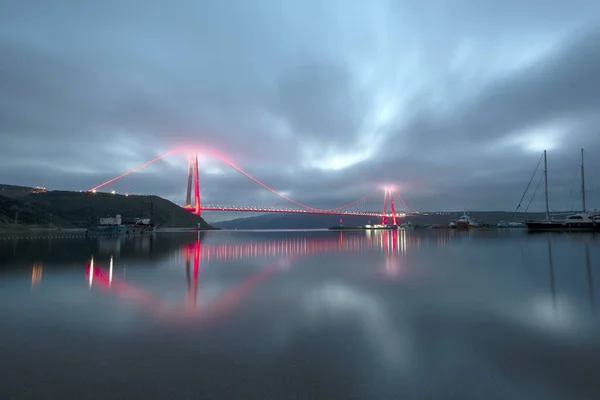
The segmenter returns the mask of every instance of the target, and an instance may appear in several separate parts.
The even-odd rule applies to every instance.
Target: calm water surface
[[[52,238],[0,239],[0,398],[99,399],[348,399],[600,399],[600,321],[594,285],[600,278],[600,236],[528,234],[520,230],[467,232],[441,231],[411,232],[246,232],[158,233],[153,236],[118,239]]]

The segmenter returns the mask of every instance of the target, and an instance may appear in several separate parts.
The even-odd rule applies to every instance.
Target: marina
[[[584,149],[581,149],[581,162],[580,166],[581,188],[581,199],[582,211],[567,216],[566,218],[557,220],[550,216],[549,208],[547,152],[544,149],[543,157],[544,163],[545,205],[545,219],[541,221],[526,221],[527,230],[534,232],[546,232],[550,231],[571,232],[600,232],[600,211],[588,212],[586,202],[585,172],[584,161]]]

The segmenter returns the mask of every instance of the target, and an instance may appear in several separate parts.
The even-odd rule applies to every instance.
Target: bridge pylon
[[[392,221],[391,221],[394,226],[397,226],[397,218],[395,210],[394,198],[391,189],[386,187],[384,190],[384,195],[383,212],[381,225],[386,225],[389,223],[387,213],[387,200],[389,196],[390,208],[391,206]]]
[[[383,211],[382,220],[381,224],[383,225],[387,225],[388,222],[387,217],[387,202],[388,190],[386,187],[384,190],[384,194]]]
[[[199,183],[199,179],[198,160],[197,153],[192,153],[189,160],[188,177],[187,184],[186,203],[185,208],[189,210],[193,211],[193,213],[199,216],[201,215],[200,190]],[[192,206],[192,188],[194,192],[194,202]]]
[[[390,199],[390,203],[392,215],[392,222],[394,226],[397,226],[397,219],[395,210],[394,197],[391,191],[391,189],[388,190],[388,191]]]

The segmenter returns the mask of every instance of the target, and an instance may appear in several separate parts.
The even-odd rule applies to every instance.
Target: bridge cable
[[[403,199],[400,195],[399,192],[396,192],[397,197],[398,197],[410,215],[411,212],[410,209],[407,205]]]
[[[179,149],[177,148],[173,148],[167,152],[154,158],[153,159],[142,164],[122,174],[115,177],[88,190],[89,193],[100,188],[121,178],[132,173],[149,165],[160,159],[165,157]]]
[[[319,211],[323,212],[340,210],[350,206],[364,199],[373,193],[375,189],[363,196],[359,199],[342,206],[330,209],[321,209],[309,206],[294,200],[278,192],[243,170],[234,163],[225,157],[213,151],[205,150],[215,157],[224,162],[237,171],[269,191],[286,200],[310,211]],[[179,147],[175,147],[167,152],[152,159],[128,171],[89,189],[88,192],[92,192],[102,187],[141,169],[175,152],[181,148]]]
[[[330,209],[322,210],[325,211],[333,211],[340,210],[347,207],[351,206],[364,200],[369,196],[374,193],[376,189],[373,189],[368,193],[360,198],[354,201],[342,206]]]
[[[311,211],[319,211],[323,212],[339,210],[350,206],[356,203],[372,194],[375,190],[375,189],[370,192],[359,199],[345,205],[336,208],[328,209],[323,209],[312,207],[294,200],[278,192],[274,189],[263,183],[259,180],[243,170],[234,163],[223,156],[212,151],[210,153],[217,158],[229,165],[229,166],[269,191],[286,200],[304,208]]]

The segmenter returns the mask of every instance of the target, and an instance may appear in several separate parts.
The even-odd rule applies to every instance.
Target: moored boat
[[[539,221],[527,221],[526,224],[529,231],[546,232],[550,231],[571,232],[600,232],[600,213],[596,212],[588,213],[586,207],[586,195],[585,184],[584,161],[584,152],[581,148],[581,182],[582,204],[582,212],[572,214],[561,220],[550,219],[549,213],[548,192],[547,162],[546,151],[544,151],[544,168],[545,190],[545,200],[546,216],[545,220]]]
[[[472,229],[479,228],[481,224],[474,218],[472,216],[465,212],[456,222],[456,229]]]
[[[99,218],[99,224],[92,224],[88,226],[86,233],[111,234],[116,234],[125,233],[128,231],[128,227],[122,222],[121,215],[117,214],[116,217]]]
[[[563,220],[531,221],[526,222],[527,228],[531,231],[553,231],[576,232],[600,232],[600,215],[591,214],[586,212],[587,213],[577,213],[569,216]]]

